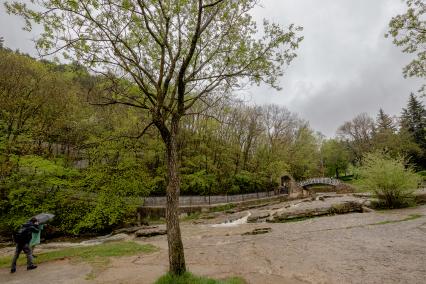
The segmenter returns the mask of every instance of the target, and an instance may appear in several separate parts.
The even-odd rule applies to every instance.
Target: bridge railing
[[[281,195],[284,193],[277,193],[273,191],[269,191],[265,192],[261,192],[244,194],[232,195],[222,195],[200,196],[179,196],[179,206],[194,206],[216,204],[235,202],[239,202],[249,200],[253,200],[277,195]],[[341,181],[336,179],[328,178],[312,178],[297,183],[298,186],[303,187],[308,185],[321,184],[325,184],[335,186],[341,183]],[[144,202],[144,206],[166,206],[166,196],[160,196],[158,197],[149,197],[145,198]]]
[[[259,199],[277,195],[274,191],[269,191],[265,192],[251,193],[246,194],[230,195],[223,195],[201,196],[179,196],[179,206],[193,206],[202,205],[217,204],[234,202],[238,202],[242,201]],[[144,202],[144,206],[164,206],[166,203],[166,196],[161,196],[159,197],[147,197]]]
[[[331,178],[312,178],[296,183],[301,187],[303,187],[308,185],[321,184],[325,184],[335,186],[339,185],[341,182],[340,180]]]

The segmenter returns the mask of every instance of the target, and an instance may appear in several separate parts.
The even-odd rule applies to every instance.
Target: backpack
[[[29,227],[22,226],[20,229],[13,234],[13,238],[16,244],[17,243],[23,243],[31,241],[32,233]]]

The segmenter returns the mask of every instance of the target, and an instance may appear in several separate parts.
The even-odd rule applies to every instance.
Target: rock
[[[127,234],[121,233],[119,234],[118,234],[110,236],[103,238],[98,239],[103,242],[121,241],[126,240],[129,236]]]
[[[162,225],[158,226],[152,226],[148,228],[144,228],[139,230],[135,232],[135,236],[138,237],[150,237],[159,235],[163,235],[167,234],[167,231],[165,225]]]
[[[376,211],[368,207],[364,206],[362,206],[362,212],[365,213],[373,212]]]
[[[334,198],[330,199],[326,199],[322,201],[314,201],[310,203],[304,202],[298,204],[300,205],[296,207],[284,208],[284,210],[277,211],[266,219],[267,222],[283,222],[294,219],[315,217],[318,216],[334,214],[343,214],[351,212],[362,212],[362,207],[361,200],[357,200],[353,198]]]
[[[335,190],[340,193],[351,193],[355,192],[355,188],[352,186],[348,184],[342,183],[341,183],[336,186],[335,185]]]
[[[419,204],[425,204],[426,202],[426,189],[420,189],[422,190],[417,190],[414,194],[416,203]]]
[[[270,216],[270,213],[265,211],[261,211],[259,212],[255,212],[250,215],[247,220],[248,223],[256,223],[261,221],[261,219],[265,219]]]
[[[119,234],[121,233],[130,234],[134,233],[139,230],[147,226],[133,226],[135,227],[131,227],[118,229],[114,231],[113,230],[113,235]]]
[[[367,200],[365,201],[361,204],[365,207],[369,207],[370,209],[373,205],[373,202],[371,200]]]
[[[94,239],[87,240],[80,243],[82,245],[92,245],[101,244],[106,242],[121,241],[125,240],[129,237],[127,234],[121,233],[119,234],[114,235],[110,234],[105,236],[98,237]]]
[[[251,231],[243,233],[242,235],[255,235],[268,233],[272,231],[272,228],[268,227],[263,227],[265,228],[257,228]]]
[[[201,208],[201,213],[207,213],[211,210],[208,208],[205,207]]]

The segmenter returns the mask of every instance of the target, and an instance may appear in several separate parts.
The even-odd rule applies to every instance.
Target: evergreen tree
[[[426,110],[421,101],[416,98],[412,92],[411,94],[406,108],[404,108],[401,117],[401,131],[405,130],[411,135],[415,143],[419,145],[423,153],[418,157],[414,157],[414,160],[419,166],[424,168],[426,164]]]
[[[377,132],[389,131],[394,132],[396,131],[396,128],[393,121],[391,117],[383,111],[384,110],[380,108],[379,112],[377,116],[376,123],[376,128]]]
[[[415,97],[413,93],[411,93],[407,106],[407,108],[404,108],[402,113],[401,120],[401,126],[409,131],[413,136],[413,137],[418,144],[426,149],[426,110],[422,103]]]

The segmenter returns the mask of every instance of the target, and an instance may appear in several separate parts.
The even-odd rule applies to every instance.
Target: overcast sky
[[[406,104],[410,92],[418,89],[421,84],[419,80],[402,78],[402,69],[410,60],[410,56],[404,54],[392,44],[391,39],[384,38],[388,23],[392,16],[403,12],[406,8],[403,1],[397,0],[261,0],[262,7],[255,8],[254,15],[256,19],[266,18],[283,25],[294,23],[303,27],[304,40],[297,52],[298,56],[287,70],[281,81],[282,91],[276,91],[265,86],[252,88],[247,93],[253,102],[258,104],[273,103],[285,106],[291,111],[298,113],[300,117],[309,121],[312,128],[330,137],[334,135],[338,126],[362,112],[366,112],[375,117],[380,107],[392,115],[398,115]],[[3,6],[4,0],[0,0],[0,36],[4,37],[6,46],[35,55],[34,46],[31,40],[40,31],[35,31],[31,34],[22,31],[23,21],[16,17],[7,15]]]

